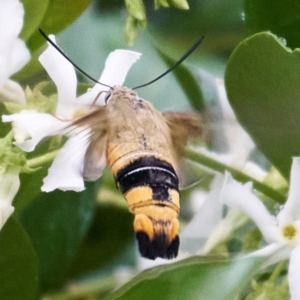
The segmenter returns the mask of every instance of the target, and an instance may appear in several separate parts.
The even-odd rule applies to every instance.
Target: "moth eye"
[[[108,91],[105,97],[105,104],[107,104],[109,99],[111,95],[111,93],[112,92]]]

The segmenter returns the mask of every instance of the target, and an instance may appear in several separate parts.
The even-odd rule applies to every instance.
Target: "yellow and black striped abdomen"
[[[128,203],[130,211],[135,214],[134,228],[139,245],[139,249],[142,256],[152,259],[159,257],[170,259],[177,256],[179,246],[178,227],[178,222],[177,218],[180,210],[179,201],[178,178],[172,165],[168,162],[154,155],[149,155],[136,156],[136,159],[132,160],[126,165],[114,174],[118,186]]]

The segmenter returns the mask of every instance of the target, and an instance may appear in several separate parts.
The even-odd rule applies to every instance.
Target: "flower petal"
[[[289,258],[291,253],[291,249],[288,244],[273,243],[263,248],[253,252],[246,256],[251,257],[264,257],[268,258],[263,265],[262,268],[265,268],[271,265]]]
[[[260,200],[252,193],[250,189],[247,185],[243,185],[234,180],[229,173],[227,173],[221,195],[221,200],[226,204],[231,207],[236,208],[241,210],[249,216],[256,224],[258,226],[264,237],[268,242],[279,241],[279,230],[275,225],[275,221]]]
[[[8,219],[14,211],[14,207],[8,202],[0,199],[0,231]]]
[[[131,51],[127,50],[116,50],[110,53],[105,63],[105,67],[99,80],[99,82],[103,83],[112,87],[118,85],[123,85],[127,74],[133,63],[134,63],[141,57],[141,53]],[[110,88],[96,84],[92,89],[78,98],[80,104],[85,104],[85,105],[93,103],[93,102],[101,91],[106,91]],[[99,105],[104,105],[105,94],[102,94],[96,102]]]
[[[24,10],[23,6],[19,0],[9,0],[11,1],[0,0],[0,41],[1,39],[0,48],[0,85],[2,85],[4,81],[8,79],[10,75],[18,70],[23,66],[18,63],[19,60],[23,61],[27,61],[29,56],[29,52],[26,48],[24,43],[20,41],[17,37],[19,34],[23,25]],[[21,47],[21,49],[17,48]],[[15,54],[19,54],[16,56]]]
[[[5,80],[3,84],[0,89],[0,98],[4,98],[4,101],[19,103],[21,103],[25,104],[26,102],[24,90],[22,88],[17,82],[10,80]]]
[[[222,131],[224,130],[229,149],[229,153],[231,156],[231,160],[229,163],[229,165],[237,169],[242,169],[247,161],[249,156],[251,152],[255,147],[255,145],[248,133],[246,132],[237,120],[233,110],[230,105],[226,93],[226,88],[225,90],[224,80],[218,78],[216,81],[217,89],[219,96],[219,102],[221,106],[222,117],[217,119],[218,126],[220,122],[222,126]],[[216,137],[221,138],[220,132],[216,132]],[[214,114],[216,109],[215,104],[213,108]]]
[[[181,234],[181,251],[186,251],[194,255],[199,249],[203,247],[206,240],[210,235],[213,230],[219,223],[222,219],[222,215],[223,205],[220,204],[219,198],[222,186],[223,180],[223,175],[217,174],[212,183],[210,191],[207,196],[203,204],[191,221],[184,229]]]
[[[69,138],[65,145],[61,149],[52,164],[48,171],[48,175],[44,179],[44,184],[42,187],[42,191],[46,192],[50,192],[56,189],[59,189],[64,191],[71,190],[78,192],[84,190],[84,182],[82,174],[84,161],[84,158],[87,148],[89,145],[90,129],[86,129],[73,136]]]
[[[58,117],[66,120],[71,119],[77,103],[76,98],[77,79],[74,68],[71,63],[67,60],[50,44],[49,44],[48,48],[40,55],[39,60],[49,75],[56,85],[58,92],[58,101],[56,113]],[[48,37],[55,43],[55,38],[52,34]]]
[[[119,49],[114,51],[110,53],[105,63],[105,67],[99,81],[111,86],[116,85],[123,85],[127,74],[133,63],[134,63],[140,58],[141,54],[137,52],[126,50]]]
[[[5,42],[12,37],[14,38],[18,36],[21,30],[23,25],[24,9],[22,3],[18,0],[12,0],[8,1],[4,0],[0,0],[0,28],[2,28],[1,32],[0,33],[1,40],[1,44]]]
[[[15,143],[18,147],[24,151],[28,152],[33,151],[36,145],[44,138],[48,136],[59,134],[61,130],[70,124],[69,122],[64,122],[59,120],[53,116],[49,114],[43,113],[39,113],[32,111],[24,110],[17,114],[7,115],[2,115],[2,122],[13,122],[13,129],[14,133]]]
[[[249,221],[248,216],[239,210],[235,209],[230,209],[226,216],[214,229],[211,234],[208,238],[204,246],[197,254],[206,255],[210,253],[217,246],[227,241],[231,238],[233,233],[247,222]]]
[[[18,191],[20,186],[20,181],[19,177],[20,169],[19,167],[12,166],[6,168],[3,174],[0,175],[0,183],[1,181],[0,190],[0,197],[1,201],[5,201],[10,204],[12,203],[14,198]]]
[[[300,273],[300,245],[299,245],[293,249],[291,253],[289,265],[288,275],[289,287],[290,292],[291,300],[295,300],[300,299],[300,287],[299,283]]]
[[[16,39],[15,39],[12,45],[11,54],[11,59],[9,69],[9,76],[10,76],[20,70],[30,59],[30,53],[26,46],[25,42],[18,38]]]
[[[300,219],[300,183],[299,185],[300,179],[300,157],[294,157],[291,169],[290,183],[290,187],[288,199],[283,208],[279,213],[278,216],[279,224],[283,225],[286,223],[292,222],[292,221]]]

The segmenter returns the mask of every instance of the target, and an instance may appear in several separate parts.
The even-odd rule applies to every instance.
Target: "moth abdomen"
[[[154,156],[143,156],[133,161],[129,162],[127,166],[123,167],[115,176],[118,186],[128,203],[130,211],[135,213],[134,228],[138,242],[141,255],[150,259],[154,259],[158,257],[170,259],[177,256],[179,244],[178,229],[179,199],[178,182],[178,178],[172,165],[165,161]]]
[[[156,234],[152,240],[149,238],[148,234],[143,231],[136,232],[136,237],[138,241],[139,246],[139,250],[142,256],[150,259],[154,259],[158,257],[164,258],[171,259],[177,256],[180,242],[177,234],[174,239],[170,242],[165,234]]]
[[[116,174],[116,180],[118,183],[121,192],[124,193],[129,189],[134,187],[146,185],[152,186],[154,191],[164,190],[164,187],[174,189],[178,191],[178,178],[176,174],[174,169],[171,164],[163,160],[159,159],[154,156],[143,156],[130,163]],[[159,198],[156,200],[164,200]]]

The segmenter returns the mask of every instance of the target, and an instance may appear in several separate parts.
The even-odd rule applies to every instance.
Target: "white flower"
[[[0,200],[0,230],[1,230],[8,219],[12,214],[14,211],[14,207],[6,201],[1,199]]]
[[[255,145],[248,133],[243,128],[239,123],[231,106],[227,97],[223,79],[215,78],[213,82],[209,75],[205,73],[200,73],[205,81],[206,76],[209,79],[207,88],[215,91],[212,95],[209,89],[206,94],[211,98],[207,103],[206,111],[207,123],[206,133],[209,137],[211,148],[196,146],[196,151],[203,155],[229,167],[233,168],[250,176],[259,181],[262,181],[266,175],[266,171],[261,168],[256,162],[250,160],[250,155],[255,148]],[[206,171],[214,173],[211,169],[207,168]],[[209,86],[213,83],[213,89]]]
[[[91,105],[101,91],[106,91],[110,88],[97,84],[85,94],[76,99],[76,91],[77,81],[74,68],[71,63],[64,58],[52,45],[49,45],[39,59],[53,81],[56,85],[58,92],[58,102],[55,116],[43,113],[38,113],[34,111],[22,111],[21,113],[2,117],[3,122],[13,122],[13,126],[15,141],[16,145],[25,151],[33,151],[38,142],[42,140],[44,137],[66,133],[64,129],[71,123],[73,118],[77,111],[83,109],[87,112],[87,106]],[[73,130],[71,132],[71,138],[67,141],[58,154],[49,170],[47,176],[44,180],[43,191],[49,192],[56,189],[80,191],[84,190],[84,183],[82,175],[84,156],[89,143],[89,130],[87,129],[80,132]],[[104,70],[99,80],[108,86],[122,85],[125,79],[126,75],[133,63],[137,61],[142,54],[125,50],[116,50],[110,54],[106,61]],[[104,104],[103,94],[94,104],[100,105]],[[55,42],[54,36],[49,37]]]
[[[180,236],[180,242],[181,244],[180,251],[186,252],[190,254],[196,254],[204,245],[217,225],[221,222],[222,218],[223,205],[221,205],[219,199],[223,181],[223,175],[217,174],[211,184],[209,193],[204,194],[198,191],[197,190],[194,196],[192,193],[191,198],[196,197],[195,200],[199,202],[201,200],[201,196],[205,198],[201,206],[191,221],[187,225],[183,230]]]
[[[13,122],[13,131],[15,140],[14,144],[24,151],[29,152],[33,151],[35,147],[43,138],[57,134],[71,122],[62,121],[49,114],[43,113],[38,113],[33,110],[24,110],[19,113],[10,115],[2,115],[2,122]]]
[[[300,157],[295,157],[292,164],[289,195],[287,201],[282,209],[276,217],[270,215],[268,211],[262,203],[251,191],[252,186],[248,184],[244,185],[237,182],[228,174],[222,191],[221,200],[230,207],[236,208],[241,210],[249,216],[256,224],[262,233],[264,238],[269,245],[251,254],[253,256],[263,256],[268,258],[267,265],[290,258],[289,265],[288,275],[291,299],[300,299],[300,286],[298,282],[300,275],[300,183]]]
[[[10,76],[22,68],[30,59],[30,54],[24,43],[18,36],[22,28],[23,24],[24,10],[22,5],[19,0],[0,0],[0,41],[1,39],[0,48],[0,96],[4,96],[6,100],[16,101],[25,103],[25,97],[22,88],[15,82],[8,80]]]
[[[214,131],[215,135],[220,139],[220,134],[219,129],[220,125],[223,131],[229,148],[227,153],[224,158],[230,166],[234,167],[237,169],[243,169],[245,166],[250,154],[255,147],[254,143],[249,135],[238,122],[234,112],[230,105],[226,94],[226,90],[224,85],[224,81],[220,79],[217,79],[216,82],[219,95],[219,101],[221,108],[221,117],[214,122],[218,122],[219,127]],[[225,144],[221,142],[223,148]]]

